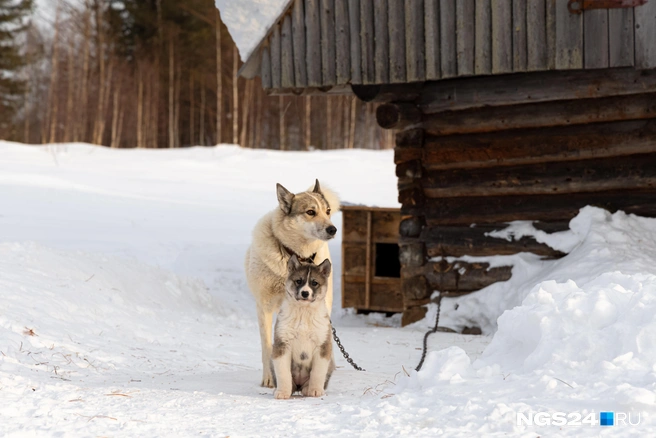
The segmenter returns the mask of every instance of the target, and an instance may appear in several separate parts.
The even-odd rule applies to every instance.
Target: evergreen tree
[[[33,0],[0,0],[0,133],[6,133],[10,127],[17,111],[20,107],[24,93],[25,82],[21,75],[21,71],[29,61],[21,51],[22,44],[21,39],[28,25],[28,18],[32,13]]]

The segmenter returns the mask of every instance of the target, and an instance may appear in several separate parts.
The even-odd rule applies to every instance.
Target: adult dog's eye
[[[297,279],[295,282],[296,284],[300,286],[301,284],[302,286],[303,281],[301,279]]]
[[[330,215],[331,213],[331,209],[327,209],[326,213],[328,214],[326,215]]]
[[[310,216],[315,216],[315,214],[316,214],[314,210],[309,210],[305,213]]]
[[[310,284],[311,284],[312,287],[316,287],[318,284],[319,283],[315,280],[312,280]]]

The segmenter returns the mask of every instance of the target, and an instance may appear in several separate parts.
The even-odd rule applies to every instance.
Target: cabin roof
[[[350,85],[400,84],[463,77],[556,70],[601,69],[619,67],[656,68],[656,0],[627,0],[615,3],[625,5],[620,8],[573,11],[569,0],[548,1],[544,0],[481,2],[471,0],[215,0],[245,62],[239,74],[248,78],[261,76],[263,87],[270,92],[282,94],[310,89],[350,92]],[[256,26],[253,10],[267,3],[267,12]],[[609,3],[573,2],[593,9]]]

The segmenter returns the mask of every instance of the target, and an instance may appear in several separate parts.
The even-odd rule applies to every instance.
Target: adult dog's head
[[[337,229],[331,221],[332,214],[338,210],[339,206],[336,196],[331,191],[322,191],[318,180],[315,181],[314,189],[296,194],[290,192],[280,184],[277,184],[277,195],[280,208],[284,214],[283,223],[286,229],[295,231],[301,234],[307,239],[328,241],[335,236]]]

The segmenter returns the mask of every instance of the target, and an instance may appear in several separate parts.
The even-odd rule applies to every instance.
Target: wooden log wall
[[[578,14],[568,11],[568,0],[295,0],[272,27],[254,57],[266,62],[259,62],[264,87],[278,93],[298,92],[298,88],[343,85],[389,84],[440,80],[449,78],[537,71],[595,69],[629,66],[644,69],[656,68],[656,0],[631,8],[586,10]]]
[[[402,289],[405,302],[404,324],[421,318],[432,293],[437,290],[448,296],[467,293],[510,278],[511,267],[490,268],[484,263],[468,263],[458,259],[464,256],[482,257],[530,252],[550,259],[565,255],[528,237],[510,241],[490,236],[490,232],[505,228],[508,222],[519,220],[535,221],[535,226],[549,233],[567,229],[569,220],[586,204],[656,218],[656,71],[637,71],[631,68],[594,72],[589,71],[533,73],[520,77],[483,77],[426,83],[417,94],[399,93],[406,101],[382,105],[377,113],[383,125],[402,129],[396,135],[395,161],[403,219],[400,224],[400,257],[402,268]],[[563,84],[550,94],[544,89],[554,83]],[[495,99],[487,90],[496,91]]]

